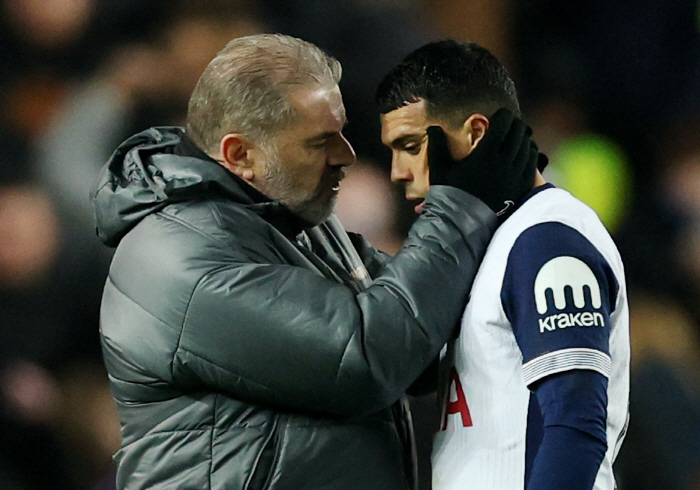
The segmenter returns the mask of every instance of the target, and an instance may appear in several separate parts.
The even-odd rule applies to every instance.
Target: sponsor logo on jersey
[[[546,290],[551,290],[555,308],[561,312],[545,317],[539,319],[539,325],[540,333],[576,326],[585,327],[604,326],[604,318],[602,313],[593,311],[567,312],[562,312],[567,306],[581,310],[586,307],[585,288],[590,291],[591,307],[595,309],[600,309],[602,305],[600,287],[594,274],[588,266],[582,260],[569,256],[561,256],[548,261],[540,270],[535,278],[534,292],[536,307],[539,314],[544,315],[551,309],[546,294]],[[573,305],[567,305],[565,290],[568,286],[572,292]]]
[[[561,329],[574,326],[588,327],[593,326],[604,326],[604,319],[601,313],[595,312],[584,312],[580,313],[562,313],[539,319],[540,334],[546,331],[554,331],[557,327]]]

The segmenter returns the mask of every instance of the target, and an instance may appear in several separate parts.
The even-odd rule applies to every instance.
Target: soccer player
[[[433,490],[471,489],[486,490],[611,490],[615,488],[612,465],[625,433],[628,416],[629,366],[629,322],[623,266],[615,244],[594,212],[567,192],[546,182],[538,171],[531,191],[521,202],[507,203],[515,210],[496,232],[475,278],[459,332],[443,351],[440,361],[443,415],[433,450]],[[392,179],[405,184],[406,198],[417,200],[416,212],[420,212],[429,183],[438,184],[466,169],[465,156],[478,150],[498,110],[506,109],[518,116],[520,112],[515,88],[504,67],[489,51],[475,44],[449,40],[428,44],[411,53],[383,79],[376,93],[382,116],[382,140],[392,151]]]

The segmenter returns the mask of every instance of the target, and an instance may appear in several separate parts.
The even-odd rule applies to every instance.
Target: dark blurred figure
[[[658,137],[658,130],[694,108],[700,107],[700,33],[698,29],[698,0],[626,0],[613,2],[602,0],[564,2],[553,0],[513,1],[517,14],[516,31],[514,47],[519,66],[518,77],[525,98],[530,104],[556,95],[573,100],[585,107],[593,129],[619,141],[630,154],[637,173],[637,182],[645,191],[654,171],[653,161],[649,158]]]
[[[654,294],[670,294],[691,314],[696,324],[700,326],[700,143],[697,136],[700,131],[700,112],[694,116],[680,119],[659,132],[655,150],[649,157],[659,162],[654,172],[659,177],[649,184],[644,199],[639,199],[617,237],[626,265],[627,274],[631,282],[641,288]]]
[[[617,237],[626,264],[627,276],[638,291],[631,299],[633,359],[631,394],[632,423],[629,431],[628,442],[620,454],[621,489],[648,490],[663,488],[678,490],[696,490],[700,486],[700,309],[700,142],[697,138],[700,128],[700,114],[680,119],[660,132],[654,155],[660,166],[654,172],[659,176],[645,200],[640,200]]]
[[[161,22],[146,41],[123,44],[111,51],[91,78],[73,89],[50,120],[37,143],[40,176],[54,198],[64,206],[85,240],[94,238],[93,215],[88,200],[88,192],[100,169],[118,143],[131,134],[153,125],[177,125],[182,123],[190,94],[199,76],[210,59],[230,38],[259,32],[264,29],[249,1],[242,0],[206,0],[194,2],[184,1],[173,2],[161,16]],[[106,248],[99,246],[92,253],[106,253]],[[95,239],[90,242],[96,246],[100,243]]]
[[[632,357],[632,368],[630,408],[632,419],[627,436],[616,465],[621,490],[697,490],[700,486],[700,346],[696,324],[691,315],[672,297],[639,290],[631,295]]]
[[[41,131],[47,120],[75,81],[87,77],[102,60],[105,52],[115,45],[127,39],[139,39],[156,18],[165,0],[150,0],[146,3],[135,0],[0,0],[0,101],[5,109],[0,124],[8,126],[21,133],[35,136]]]
[[[402,200],[397,187],[392,185],[388,176],[379,169],[377,163],[364,160],[360,160],[346,170],[346,175],[338,195],[335,212],[343,225],[348,231],[361,234],[377,249],[392,256],[399,251],[405,238],[401,233],[398,226],[398,205]]]
[[[85,488],[102,473],[112,451],[109,432],[119,428],[114,423],[113,404],[99,404],[109,396],[100,356],[97,327],[102,275],[98,274],[90,256],[83,256],[72,242],[70,230],[46,192],[35,183],[27,149],[21,138],[13,134],[1,134],[0,142],[0,476],[4,468],[22,489],[72,489]],[[89,431],[100,424],[107,430]]]
[[[380,129],[376,106],[373,99],[374,90],[384,74],[411,50],[440,35],[420,9],[417,2],[409,1],[402,2],[386,1],[351,0],[342,2],[330,2],[322,0],[294,0],[282,2],[275,0],[258,0],[260,11],[273,31],[280,32],[308,40],[327,51],[342,62],[344,68],[341,86],[350,123],[345,132],[360,157],[381,158],[387,155],[378,136]]]

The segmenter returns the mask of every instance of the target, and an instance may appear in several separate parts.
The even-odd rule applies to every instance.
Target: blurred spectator
[[[349,124],[344,132],[360,157],[367,157],[383,162],[382,157],[388,155],[379,138],[380,130],[379,119],[374,99],[374,92],[383,75],[409,52],[431,39],[440,35],[428,21],[417,1],[361,0],[349,0],[341,2],[330,2],[323,0],[297,0],[282,2],[275,0],[258,0],[262,14],[273,31],[280,32],[305,39],[327,51],[343,63],[343,76],[340,85],[348,115]]]
[[[625,260],[628,277],[633,284],[650,292],[670,294],[691,314],[696,324],[696,328],[700,331],[700,199],[700,141],[697,137],[700,127],[700,112],[696,117],[683,118],[659,132],[655,153],[649,156],[658,160],[657,179],[649,182],[647,191],[638,199],[627,221],[618,234],[621,252]]]
[[[94,476],[95,466],[88,456],[109,461],[109,452],[81,452],[78,444],[69,444],[60,429],[71,413],[85,420],[91,404],[101,390],[108,393],[105,376],[100,360],[97,326],[102,277],[90,256],[82,255],[71,239],[69,228],[47,195],[32,179],[32,168],[26,150],[16,135],[3,134],[0,139],[0,468],[5,468],[22,488],[78,488]],[[79,411],[66,405],[67,385],[81,384],[83,405]],[[66,374],[79,365],[81,377],[98,372],[101,383],[90,388],[77,377]],[[83,442],[94,436],[86,431],[77,431],[75,437]],[[77,457],[81,460],[83,472],[73,471],[79,467]]]
[[[618,237],[630,282],[643,292],[632,297],[631,323],[632,327],[633,363],[631,398],[631,420],[628,440],[620,454],[621,489],[641,490],[663,488],[678,490],[697,490],[700,485],[700,308],[700,167],[700,114],[680,119],[658,131],[655,154],[651,155],[658,162],[657,179],[649,182],[645,199],[637,200],[637,205]]]
[[[650,157],[659,128],[674,121],[678,116],[700,107],[700,34],[698,30],[698,0],[629,0],[617,1],[597,0],[562,2],[555,0],[514,1],[518,21],[513,24],[517,30],[515,40],[516,58],[521,68],[517,71],[522,94],[529,100],[549,98],[553,93],[576,98],[584,107],[593,131],[601,133],[621,143],[633,162],[638,185],[644,190],[653,174],[654,165]]]
[[[0,0],[0,101],[5,109],[0,124],[11,127],[24,134],[37,135],[43,128],[45,123],[74,81],[90,74],[111,46],[126,39],[136,39],[156,17],[165,0],[151,0],[144,2],[128,0]]]
[[[631,295],[632,361],[631,395],[630,400],[631,420],[627,437],[616,465],[621,490],[696,490],[700,485],[700,347],[696,323],[691,316],[670,296],[650,295],[639,291]]]
[[[387,176],[374,164],[360,160],[346,170],[346,177],[343,179],[336,207],[336,214],[347,230],[353,232],[362,234],[374,247],[392,256],[401,248],[403,241],[397,222],[398,214],[397,201],[401,198]]]
[[[469,1],[457,0],[421,0],[423,14],[431,19],[444,36],[471,41],[486,47],[506,66],[513,65],[513,40],[511,34],[516,20],[513,15],[512,3],[508,0],[473,0]]]
[[[80,228],[84,238],[95,237],[89,191],[100,169],[116,146],[129,135],[153,125],[178,125],[182,123],[190,93],[209,60],[232,38],[254,33],[264,29],[246,2],[242,1],[207,0],[195,2],[175,2],[165,23],[151,41],[122,45],[111,53],[91,80],[76,87],[65,100],[39,139],[39,170],[42,180]],[[104,247],[95,239],[91,242],[99,250],[92,253],[105,253]]]

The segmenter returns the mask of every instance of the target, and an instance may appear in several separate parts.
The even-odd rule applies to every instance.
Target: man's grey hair
[[[333,86],[339,83],[342,71],[339,61],[307,41],[280,34],[258,34],[234,39],[227,44],[209,64],[201,76],[189,100],[187,120],[187,135],[208,154],[213,155],[218,152],[220,140],[224,135],[234,132],[241,133],[264,146],[283,129],[294,122],[295,112],[288,95],[301,86]]]

